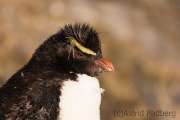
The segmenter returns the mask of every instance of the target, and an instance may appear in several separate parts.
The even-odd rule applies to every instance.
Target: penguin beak
[[[100,67],[102,71],[107,72],[114,72],[114,68],[112,64],[112,63],[107,60],[103,58],[99,59],[101,60],[94,60],[95,63]]]

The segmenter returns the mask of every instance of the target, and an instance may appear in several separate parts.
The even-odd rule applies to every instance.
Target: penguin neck
[[[56,56],[50,55],[52,56],[40,55],[39,56],[35,54],[27,64],[26,67],[25,67],[27,72],[29,71],[33,72],[33,71],[37,73],[38,72],[50,71],[54,72],[57,71],[62,73],[69,72],[71,71],[69,65],[64,62],[66,61],[64,61],[60,58],[57,59]]]

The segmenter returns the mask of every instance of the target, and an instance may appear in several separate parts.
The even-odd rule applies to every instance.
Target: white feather
[[[103,91],[103,89],[99,87],[99,82],[95,77],[91,77],[84,74],[80,75],[79,73],[78,76],[78,81],[73,81],[71,80],[65,81],[63,86],[61,90],[60,103],[59,102],[60,110],[60,114],[59,116],[60,120],[100,120],[100,109],[99,111],[101,100],[101,94]]]

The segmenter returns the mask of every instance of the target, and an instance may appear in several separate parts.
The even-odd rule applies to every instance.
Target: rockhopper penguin
[[[100,120],[100,113],[99,109],[101,100],[101,94],[103,91],[103,89],[99,87],[99,83],[96,77],[98,74],[104,71],[106,72],[110,72],[114,71],[113,65],[108,61],[103,58],[101,50],[101,43],[98,34],[89,24],[84,24],[76,23],[73,25],[66,25],[62,28],[55,34],[48,38],[43,44],[38,47],[29,62],[22,68],[18,71],[0,88],[0,120]]]

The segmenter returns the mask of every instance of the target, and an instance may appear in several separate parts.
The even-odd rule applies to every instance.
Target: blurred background
[[[107,91],[102,95],[101,114],[101,120],[179,120],[180,118],[180,47],[180,0],[112,0],[38,0],[34,1],[30,0],[0,0],[0,86],[2,86],[6,80],[25,64],[27,63],[36,48],[51,35],[55,33],[62,27],[66,24],[78,22],[87,22],[97,30],[100,34],[101,42],[103,43],[102,48],[103,54],[105,58],[112,62],[115,68],[115,72],[111,73],[105,73],[98,76],[101,87]],[[114,112],[116,110],[140,111],[144,110],[144,116],[125,116],[122,118],[118,117],[114,118]],[[171,113],[169,116],[162,116],[158,117],[145,115],[147,110],[157,111],[158,110],[171,112],[175,110],[175,117],[174,119]]]

